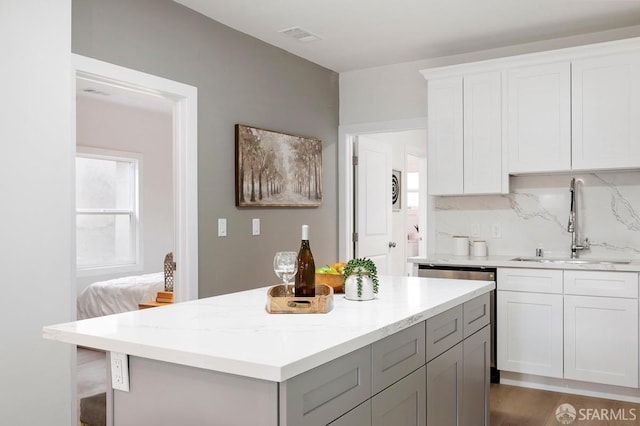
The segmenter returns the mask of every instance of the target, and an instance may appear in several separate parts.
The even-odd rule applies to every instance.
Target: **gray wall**
[[[202,297],[273,284],[278,281],[271,268],[274,251],[298,248],[302,223],[311,225],[311,245],[317,265],[337,261],[337,134],[339,107],[338,74],[220,24],[169,0],[74,0],[73,5],[72,48],[73,52],[192,85],[198,88],[199,292]],[[235,207],[234,186],[234,126],[236,122],[277,131],[319,138],[323,141],[323,205],[319,208],[295,209],[239,209]],[[217,238],[217,218],[227,217],[228,237]],[[251,218],[261,218],[261,236],[251,236]]]

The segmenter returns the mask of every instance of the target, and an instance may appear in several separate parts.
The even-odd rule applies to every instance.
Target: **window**
[[[419,208],[419,172],[408,172],[407,175],[407,208]]]
[[[110,272],[135,270],[140,268],[139,219],[139,196],[138,177],[140,166],[140,156],[136,154],[85,148],[78,147],[76,158],[76,244],[77,266],[79,273],[89,275],[91,271],[104,273],[108,267]]]

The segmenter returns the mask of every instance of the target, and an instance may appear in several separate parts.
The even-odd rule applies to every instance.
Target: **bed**
[[[165,272],[159,272],[144,275],[130,276],[93,283],[81,292],[77,299],[77,316],[78,320],[136,310],[139,303],[155,300],[158,292],[165,290]]]

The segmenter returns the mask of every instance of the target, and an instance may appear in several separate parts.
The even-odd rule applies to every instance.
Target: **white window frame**
[[[144,270],[143,256],[142,231],[142,189],[140,183],[140,177],[142,174],[142,155],[137,153],[81,146],[76,146],[76,157],[92,158],[128,162],[133,165],[133,188],[131,192],[133,210],[111,209],[76,209],[76,218],[79,213],[88,214],[126,214],[131,216],[130,240],[133,247],[131,248],[134,258],[132,263],[116,265],[95,266],[83,267],[77,266],[77,276],[81,277],[134,272],[140,272]]]

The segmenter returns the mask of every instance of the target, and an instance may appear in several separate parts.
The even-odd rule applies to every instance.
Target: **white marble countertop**
[[[362,302],[345,300],[342,294],[334,294],[334,308],[327,314],[270,314],[265,311],[267,287],[171,305],[44,327],[43,334],[45,338],[78,345],[195,367],[272,381],[283,381],[417,323],[493,289],[495,282],[433,279],[412,277],[380,277],[380,291],[375,300]]]
[[[449,254],[435,254],[428,257],[413,257],[408,259],[409,263],[455,266],[473,266],[523,268],[531,268],[554,269],[572,270],[617,271],[640,272],[640,260],[633,260],[629,263],[580,263],[576,264],[572,263],[552,262],[524,261],[516,261],[512,259],[520,257],[516,255],[508,256],[490,256],[484,257],[462,256],[457,256]],[[588,260],[588,256],[581,259]],[[532,256],[521,256],[524,257],[534,257]]]

